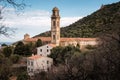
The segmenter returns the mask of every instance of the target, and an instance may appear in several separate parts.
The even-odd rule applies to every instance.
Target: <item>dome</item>
[[[53,10],[60,10],[56,7],[54,7]]]

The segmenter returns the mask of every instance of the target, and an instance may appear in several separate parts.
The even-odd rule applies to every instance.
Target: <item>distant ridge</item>
[[[4,44],[9,45],[10,45],[14,42],[0,42],[0,45]]]
[[[74,23],[68,26],[61,28],[61,37],[94,37],[98,36],[98,33],[104,33],[105,31],[109,31],[113,29],[114,27],[115,29],[115,25],[119,25],[120,23],[120,2],[115,3],[106,5],[90,15],[87,16],[82,19],[81,19]],[[50,36],[50,31],[48,31],[43,33],[42,33],[35,36],[33,37],[35,37],[46,36],[44,37]],[[116,30],[118,29],[117,27]]]

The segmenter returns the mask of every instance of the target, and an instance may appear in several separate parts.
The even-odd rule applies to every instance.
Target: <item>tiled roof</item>
[[[52,59],[49,57],[37,55],[33,55],[30,57],[28,57],[28,59],[33,60],[35,60],[43,58],[47,58]]]
[[[52,47],[56,47],[56,45],[54,44],[47,44]]]
[[[33,60],[41,58],[43,56],[37,55],[33,55],[30,57],[28,57],[28,59],[32,59]]]
[[[67,42],[72,41],[88,41],[97,40],[97,38],[61,38],[60,41],[62,42],[66,41],[65,42],[69,41]]]
[[[88,41],[97,40],[97,38],[60,38],[60,41],[63,42],[69,41],[67,42],[72,41]],[[38,40],[39,39],[41,39],[43,41],[47,41],[51,42],[51,37],[38,37],[34,38],[30,38],[24,41],[29,42],[34,42]]]
[[[39,39],[41,39],[43,41],[51,41],[51,37],[39,37],[35,38],[30,38],[24,41],[29,42],[34,42],[38,40]]]

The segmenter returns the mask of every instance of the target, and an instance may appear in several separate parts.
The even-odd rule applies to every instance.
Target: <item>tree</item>
[[[69,46],[63,47],[59,46],[54,48],[51,50],[51,55],[50,53],[49,57],[53,58],[54,63],[55,65],[63,63],[61,64],[65,64],[66,60],[69,59],[74,55],[76,55],[80,53],[80,48],[70,45]]]
[[[47,72],[43,71],[39,72],[41,73],[36,73],[34,77],[35,80],[48,80],[47,77]]]
[[[31,45],[30,44],[26,44],[25,46],[24,44],[24,55],[27,55],[25,56],[30,55],[32,54],[32,49],[33,49]]]
[[[18,42],[14,50],[14,54],[23,55],[24,55],[24,43],[20,41],[21,42]]]
[[[14,55],[11,55],[10,60],[13,62],[11,63],[16,63],[20,60],[20,56],[16,54],[12,54]]]
[[[10,47],[5,47],[3,50],[3,55],[4,53],[5,57],[10,57],[12,53],[12,48]]]
[[[0,46],[6,46],[8,45],[4,43]]]
[[[17,78],[17,80],[28,80],[29,78],[29,77],[26,72],[22,72],[24,73],[20,73]]]
[[[36,47],[38,47],[42,46],[42,40],[40,39],[38,39],[36,43]]]
[[[51,55],[50,53],[49,57],[53,58],[54,65],[58,65],[57,64],[62,62],[60,55],[62,53],[63,47],[59,46],[56,47],[51,50]]]
[[[25,44],[21,41],[19,42],[18,42],[14,50],[14,54],[23,55],[23,56],[27,56],[32,54],[32,46],[29,44],[27,44],[23,45]]]
[[[9,80],[9,78],[11,74],[11,66],[10,68],[11,64],[11,63],[9,59],[7,58],[2,57],[0,64],[0,80]]]
[[[3,18],[1,15],[2,14],[2,10],[8,5],[12,5],[15,9],[19,10],[23,10],[24,9],[26,5],[23,1],[24,0],[22,0],[18,2],[16,1],[18,0],[0,0],[0,1],[2,8],[0,8],[0,19],[1,21]],[[0,35],[10,36],[12,32],[13,33],[14,33],[14,29],[10,28],[5,26],[4,24],[0,23]]]

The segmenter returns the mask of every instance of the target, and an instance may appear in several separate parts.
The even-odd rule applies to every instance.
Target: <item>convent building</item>
[[[25,34],[24,37],[24,41],[23,39],[24,43],[33,42],[35,42],[39,39],[41,39],[44,44],[53,44],[57,46],[65,46],[72,45],[76,46],[78,43],[80,46],[80,48],[82,48],[86,46],[87,45],[96,45],[97,43],[97,38],[79,38],[81,37],[72,38],[68,37],[70,38],[66,37],[60,37],[60,20],[59,9],[56,7],[54,7],[52,11],[51,22],[51,37],[40,37],[30,38],[30,35],[29,34]]]

